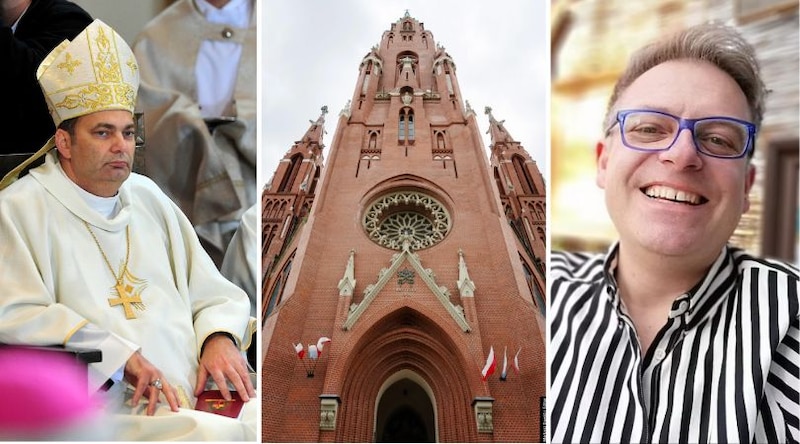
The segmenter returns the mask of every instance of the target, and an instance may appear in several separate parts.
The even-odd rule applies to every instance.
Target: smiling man
[[[732,28],[712,24],[693,27],[635,52],[617,84],[609,103],[604,137],[597,145],[597,185],[605,190],[606,205],[620,238],[605,255],[553,252],[551,259],[551,347],[550,442],[797,442],[800,381],[798,271],[793,265],[756,257],[727,244],[743,213],[750,209],[749,193],[756,175],[751,160],[763,114],[765,90],[751,46]]]
[[[38,154],[46,156],[45,163],[12,183],[13,176],[0,183],[0,313],[0,343],[54,345],[100,349],[103,361],[89,365],[89,389],[104,392],[103,400],[114,420],[115,438],[128,441],[141,440],[255,440],[258,404],[247,402],[241,420],[194,410],[198,396],[213,379],[227,400],[233,387],[245,402],[256,395],[242,351],[250,341],[249,302],[245,293],[223,277],[202,247],[191,224],[176,205],[148,178],[131,172],[135,146],[133,112],[139,80],[135,57],[123,39],[111,28],[97,19],[74,39],[60,44],[41,64],[36,74],[58,130]]]

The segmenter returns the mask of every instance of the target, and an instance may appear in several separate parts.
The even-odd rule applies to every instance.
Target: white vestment
[[[258,205],[253,205],[243,214],[241,222],[228,247],[221,268],[221,273],[228,279],[246,292],[251,302],[251,316],[256,318],[256,309],[257,303],[260,299],[260,293],[257,287],[259,243],[257,234],[258,224]]]
[[[104,329],[124,341],[139,347],[144,357],[163,372],[165,379],[179,390],[183,408],[177,413],[170,413],[163,400],[156,417],[146,417],[141,407],[131,416],[132,408],[123,406],[121,401],[132,393],[124,382],[115,384],[109,392],[115,394],[111,408],[117,415],[118,438],[127,440],[150,439],[229,440],[254,439],[258,406],[254,401],[246,404],[251,423],[191,410],[196,400],[193,395],[201,346],[209,334],[216,332],[229,332],[242,347],[249,342],[249,301],[244,292],[224,278],[204,251],[190,223],[177,206],[148,178],[132,173],[119,190],[120,210],[110,219],[105,218],[87,204],[64,173],[53,150],[42,165],[0,192],[0,280],[3,296],[0,300],[0,342],[39,345],[68,344],[71,337],[85,327]],[[114,289],[116,281],[103,255],[118,275],[128,251],[129,292],[140,296],[143,306],[131,308],[135,318],[127,319],[123,305],[111,305],[110,300],[120,296]],[[124,365],[128,357],[99,343],[104,359]],[[107,370],[104,377],[111,378],[114,370]]]
[[[253,4],[249,28],[241,28],[208,22],[191,0],[178,0],[147,24],[132,46],[139,65],[141,81],[136,109],[144,113],[147,173],[179,206],[190,220],[217,265],[221,263],[226,247],[244,211],[256,202],[256,9]],[[217,125],[212,133],[207,126],[198,103],[198,80],[194,72],[201,43],[208,40],[236,42],[242,45],[242,54],[238,68],[232,102],[222,117],[232,120]]]

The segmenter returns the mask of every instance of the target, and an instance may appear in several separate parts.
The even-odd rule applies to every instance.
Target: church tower
[[[262,198],[263,251],[262,352],[263,441],[307,442],[499,442],[544,440],[546,370],[544,312],[545,186],[535,162],[487,107],[491,136],[491,159],[487,159],[475,113],[462,96],[454,60],[419,21],[406,13],[384,32],[380,42],[363,57],[352,98],[338,116],[327,160],[323,165],[325,110],[283,157]],[[493,355],[496,369],[490,370]]]

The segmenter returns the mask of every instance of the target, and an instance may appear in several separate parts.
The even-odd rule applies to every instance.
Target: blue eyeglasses
[[[688,129],[692,134],[694,144],[698,152],[712,157],[732,159],[740,158],[752,150],[756,129],[755,125],[746,121],[728,117],[708,117],[696,119],[686,119],[659,111],[642,109],[618,110],[615,121],[606,131],[607,136],[615,124],[619,125],[622,142],[627,148],[647,152],[655,152],[669,150],[674,144],[683,129]]]

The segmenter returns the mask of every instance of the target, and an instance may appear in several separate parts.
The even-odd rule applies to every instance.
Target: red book
[[[244,402],[240,397],[236,391],[230,391],[231,397],[231,401],[226,401],[223,397],[220,390],[206,390],[199,395],[195,408],[195,410],[213,413],[234,418],[238,418],[242,409]]]

